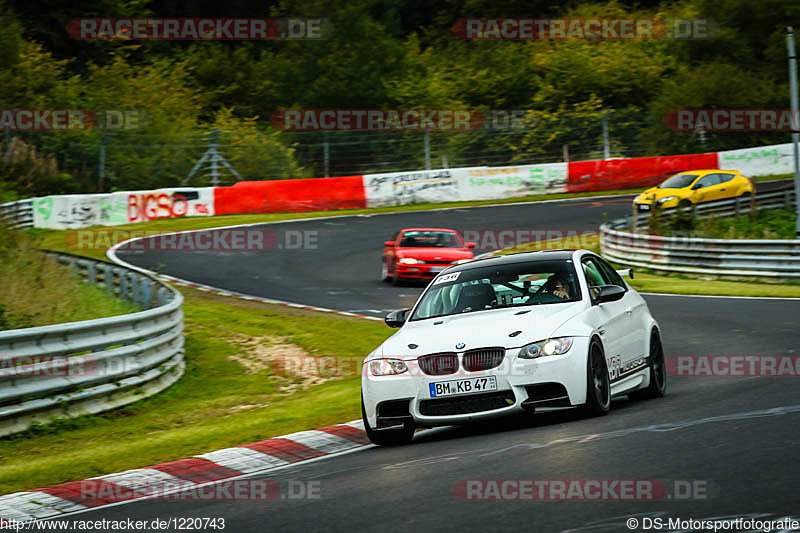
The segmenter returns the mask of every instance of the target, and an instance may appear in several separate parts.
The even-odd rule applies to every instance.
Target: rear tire
[[[603,416],[609,413],[610,407],[610,381],[603,349],[599,341],[594,338],[590,344],[587,360],[587,385],[586,396],[587,400],[584,405],[584,409],[589,416]]]
[[[364,402],[362,395],[361,403],[363,424],[367,435],[371,442],[380,446],[396,446],[408,444],[413,440],[416,428],[414,426],[413,422],[408,422],[400,429],[392,429],[377,431],[371,428],[365,412]]]
[[[634,400],[643,400],[663,397],[666,392],[666,373],[663,349],[658,332],[654,330],[651,336],[650,347],[650,351],[648,359],[648,364],[650,372],[650,385],[646,388],[634,391],[628,394],[629,399]]]

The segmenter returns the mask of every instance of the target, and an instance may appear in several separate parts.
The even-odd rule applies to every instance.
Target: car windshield
[[[457,235],[453,232],[441,231],[419,230],[405,231],[401,236],[400,247],[431,247],[444,248],[463,247]]]
[[[689,174],[678,174],[669,178],[658,186],[658,188],[663,189],[673,189],[682,188],[687,186],[691,184],[697,177],[697,175]]]
[[[581,297],[574,266],[571,260],[540,260],[522,263],[489,266],[442,274],[434,280],[430,288],[425,294],[417,307],[411,320],[416,320],[495,309],[546,304],[554,304],[579,301]]]

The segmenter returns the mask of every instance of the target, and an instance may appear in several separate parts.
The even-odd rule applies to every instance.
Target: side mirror
[[[392,247],[395,245],[395,241],[388,240],[384,242],[384,246],[387,247]]]
[[[691,188],[691,190],[697,190],[703,187],[703,184],[700,182],[696,182]]]
[[[387,326],[394,328],[398,328],[402,327],[405,323],[410,309],[393,310],[387,314],[384,320]]]
[[[620,300],[624,295],[626,291],[624,288],[617,285],[605,285],[598,287],[598,292],[595,298],[595,303],[599,304],[609,302]]]
[[[476,247],[476,243],[474,242],[467,242],[466,245],[467,248],[472,249]]]

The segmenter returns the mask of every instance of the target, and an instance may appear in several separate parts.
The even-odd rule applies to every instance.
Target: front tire
[[[587,360],[587,385],[586,396],[587,400],[584,409],[590,416],[605,416],[610,410],[610,381],[604,354],[602,346],[598,340],[593,339],[590,345]]]
[[[390,429],[378,431],[371,428],[366,415],[363,398],[363,395],[361,400],[362,418],[366,434],[370,441],[379,446],[397,446],[411,443],[413,439],[416,429],[412,421],[407,422],[401,429]]]
[[[391,280],[391,276],[389,276],[388,272],[388,268],[385,261],[382,261],[381,272],[381,280],[385,282],[387,282]]]
[[[393,276],[391,278],[391,284],[394,286],[400,286],[402,282],[402,281],[396,270],[395,266],[395,271]]]
[[[634,391],[628,394],[629,399],[634,400],[643,400],[663,397],[666,392],[666,373],[663,349],[658,332],[654,330],[651,337],[650,348],[650,353],[648,359],[648,364],[650,372],[650,383],[647,388]]]

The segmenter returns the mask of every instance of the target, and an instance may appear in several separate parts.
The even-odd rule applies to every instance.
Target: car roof
[[[741,174],[741,172],[737,170],[715,169],[704,169],[700,170],[688,170],[679,172],[673,175],[683,175],[688,174],[693,175],[702,176],[713,173],[734,173]]]
[[[457,233],[457,231],[453,229],[445,228],[418,227],[413,227],[411,228],[404,228],[398,231],[402,232],[411,231],[439,231]]]
[[[468,263],[451,267],[445,270],[448,272],[452,272],[470,270],[474,268],[481,268],[487,266],[503,265],[535,261],[556,260],[565,261],[574,257],[575,253],[580,251],[591,254],[592,252],[586,250],[572,249],[554,249],[552,250],[546,250],[530,252],[523,252],[511,254],[488,257],[474,260]]]

